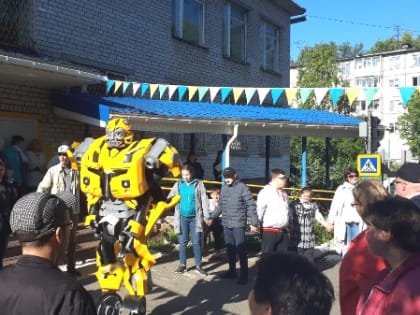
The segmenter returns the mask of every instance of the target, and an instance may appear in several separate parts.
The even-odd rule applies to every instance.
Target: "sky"
[[[389,0],[294,0],[295,3],[306,9],[306,21],[291,25],[291,56],[292,60],[296,60],[299,54],[300,50],[307,46],[312,47],[316,44],[334,42],[339,45],[348,41],[351,45],[362,43],[365,51],[371,48],[376,41],[388,39],[398,34],[402,35],[406,31],[410,31],[415,37],[420,36],[420,0],[401,0],[397,1]]]

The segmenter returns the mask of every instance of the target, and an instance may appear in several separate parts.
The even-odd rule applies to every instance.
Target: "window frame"
[[[172,3],[173,8],[172,35],[175,37],[196,45],[203,46],[205,45],[205,26],[206,4],[206,0],[173,0]],[[185,12],[186,3],[188,4],[193,3],[198,4],[201,8],[198,18],[198,22],[199,24],[196,31],[198,35],[197,39],[186,38],[186,32],[187,32],[184,21],[185,23],[186,10]]]
[[[224,7],[223,22],[223,32],[224,36],[223,45],[223,54],[225,57],[245,63],[247,62],[247,44],[248,22],[248,10],[245,8],[235,3],[228,1]],[[236,22],[242,25],[241,44],[240,56],[233,55],[232,44],[232,22]],[[239,13],[241,14],[242,20],[232,17],[232,9],[238,9]],[[231,20],[234,19],[234,21]]]
[[[280,73],[281,55],[281,47],[280,43],[281,39],[281,34],[282,28],[274,24],[267,21],[263,21],[260,26],[262,47],[262,68],[265,70],[272,71],[276,73]],[[273,63],[275,64],[269,65],[267,62],[268,56],[267,43],[267,39],[269,35],[268,31],[268,27],[274,31],[274,36],[272,36],[274,44],[274,52]]]

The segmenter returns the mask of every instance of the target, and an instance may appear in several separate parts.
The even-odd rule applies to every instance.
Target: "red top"
[[[387,268],[387,266],[383,258],[372,254],[369,251],[366,236],[366,230],[364,230],[355,238],[350,243],[349,248],[342,261],[339,273],[339,297],[341,312],[342,315],[352,315],[356,314],[356,309],[358,301],[363,292],[365,292],[371,288],[374,281],[377,277],[379,273]]]
[[[420,275],[420,253],[412,253],[402,264],[392,271],[386,270],[382,272],[378,279],[381,280],[377,284],[373,286],[371,290],[362,295],[357,308],[357,315],[416,315],[420,314],[420,287],[419,283]]]

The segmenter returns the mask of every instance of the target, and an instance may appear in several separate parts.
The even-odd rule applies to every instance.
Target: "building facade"
[[[228,1],[190,0],[117,2],[113,1],[92,1],[0,0],[0,105],[0,121],[1,133],[8,141],[11,135],[22,134],[28,142],[34,137],[40,138],[48,155],[52,155],[57,145],[63,141],[79,140],[88,135],[97,136],[104,132],[99,128],[58,116],[54,113],[51,95],[55,90],[74,91],[102,90],[106,79],[173,84],[220,86],[289,86],[290,40],[290,27],[294,17],[303,14],[304,10],[292,1],[270,0],[237,0]],[[236,143],[231,165],[245,171],[242,176],[250,178],[263,177],[264,151],[262,137],[239,137]],[[163,135],[171,138],[184,156],[190,151],[192,142],[205,169],[210,170],[218,150],[223,148],[225,136],[189,135]],[[278,167],[289,168],[289,140],[287,136],[272,140],[273,152],[271,164]],[[142,130],[140,136],[152,136],[146,130]],[[206,177],[212,178],[211,172],[207,171]]]

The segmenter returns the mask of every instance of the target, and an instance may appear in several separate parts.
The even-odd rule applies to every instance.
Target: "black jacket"
[[[96,313],[94,302],[88,292],[77,281],[61,271],[48,260],[40,257],[27,255],[20,258],[15,266],[5,268],[0,271],[0,313],[10,315],[24,315],[28,314],[35,315],[95,315]]]
[[[246,227],[248,218],[250,224],[254,226],[258,226],[258,222],[256,210],[256,204],[248,187],[242,182],[236,179],[232,185],[233,186],[223,185],[221,189],[219,205],[218,209],[212,214],[212,218],[217,218],[221,212],[222,216],[222,226],[229,228]]]

